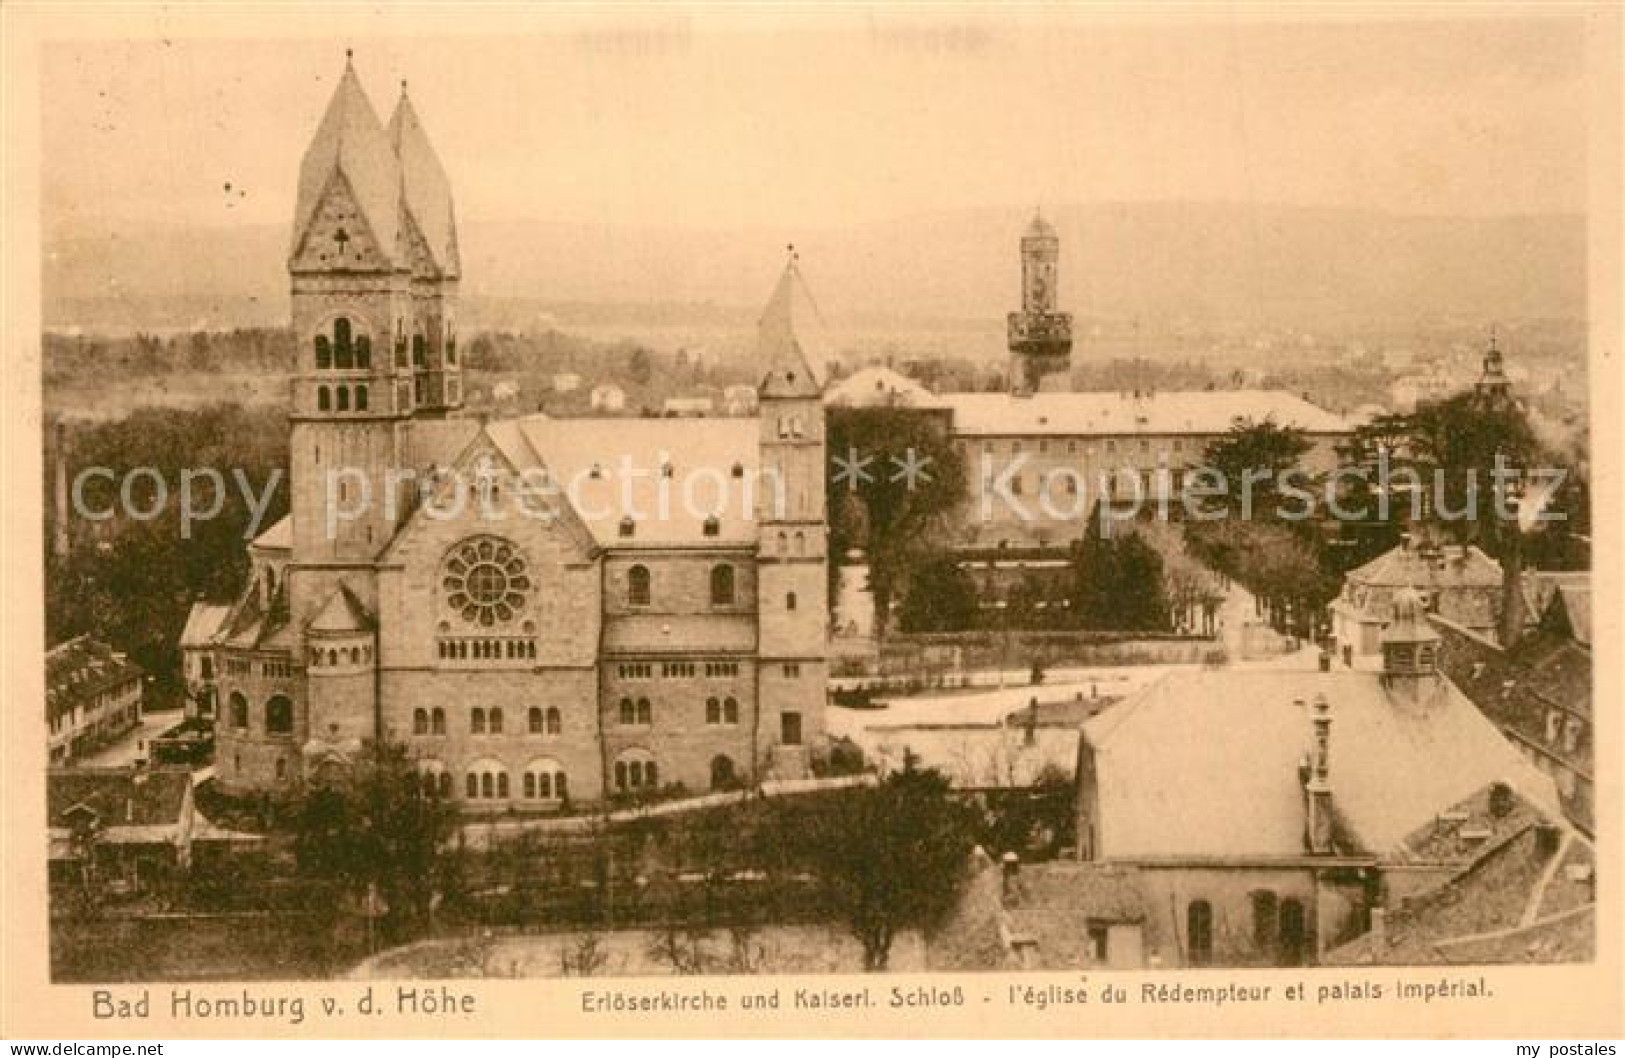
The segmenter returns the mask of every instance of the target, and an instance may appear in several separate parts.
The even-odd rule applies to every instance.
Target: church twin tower
[[[457,326],[459,249],[450,183],[406,92],[382,124],[349,61],[302,162],[288,263],[297,358],[291,378],[291,515],[250,547],[253,584],[206,635],[212,660],[220,783],[234,792],[273,792],[348,763],[369,740],[403,741],[435,790],[478,811],[543,808],[681,783],[689,790],[806,771],[822,736],[827,667],[827,537],[823,395],[829,360],[821,325],[792,255],[761,319],[756,354],[761,412],[757,420],[520,419],[487,423],[466,418]],[[477,504],[457,519],[431,518],[421,488],[433,473],[472,474],[510,496],[529,473],[585,484],[593,504],[566,493],[557,517],[485,520]],[[652,461],[686,501],[685,474],[757,483],[744,509],[649,513],[601,502],[622,452]]]

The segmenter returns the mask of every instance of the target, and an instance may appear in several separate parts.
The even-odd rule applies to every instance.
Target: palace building
[[[302,162],[288,263],[298,355],[291,380],[291,513],[250,545],[251,582],[232,606],[194,609],[186,646],[193,693],[215,705],[217,782],[231,793],[277,793],[304,779],[342,774],[367,742],[404,742],[431,788],[474,811],[543,810],[673,787],[701,790],[806,772],[823,730],[827,656],[824,390],[829,349],[792,256],[759,321],[756,419],[519,419],[483,422],[464,416],[456,318],[461,265],[450,182],[404,89],[388,125],[381,122],[348,64]]]

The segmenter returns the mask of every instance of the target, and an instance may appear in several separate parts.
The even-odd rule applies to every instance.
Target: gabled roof
[[[391,142],[349,62],[301,163],[290,254],[296,254],[305,239],[310,222],[333,181],[344,180],[385,258],[393,263],[399,250],[401,190],[400,170]]]
[[[46,653],[46,695],[48,720],[68,711],[72,705],[98,693],[102,690],[141,677],[144,671],[124,655],[113,650],[111,646],[82,634],[52,648]]]
[[[309,632],[324,633],[368,632],[375,628],[374,617],[346,585],[340,584],[305,626]]]
[[[1379,857],[1409,859],[1403,843],[1427,822],[1496,782],[1503,782],[1552,819],[1560,816],[1552,779],[1538,772],[1461,693],[1443,678],[1423,701],[1409,702],[1390,696],[1379,673],[1224,669],[1177,670],[1084,724],[1085,737],[1096,752],[1101,851],[1107,859],[1304,856],[1304,794],[1297,771],[1311,745],[1311,702],[1322,693],[1331,705],[1330,778],[1334,811],[1358,850]]]
[[[797,259],[793,254],[787,263],[759,321],[757,351],[758,369],[763,379],[761,388],[763,397],[817,396],[828,379],[828,366],[833,356],[833,347],[821,316],[800,274]]]
[[[1236,390],[1228,391],[1169,391],[1134,396],[1113,392],[1041,392],[1019,397],[1006,393],[946,393],[937,395],[938,403],[952,409],[955,434],[994,436],[1179,435],[1223,435],[1242,422],[1269,422],[1314,433],[1345,433],[1350,428],[1343,419],[1289,392],[1271,390]]]
[[[292,514],[284,516],[254,539],[251,546],[260,550],[291,550],[292,542]]]
[[[1551,909],[1545,892],[1566,881],[1551,862],[1556,854],[1564,854],[1564,863],[1591,864],[1591,847],[1577,837],[1569,837],[1567,850],[1543,851],[1535,829],[1530,826],[1491,848],[1452,880],[1389,912],[1380,938],[1370,932],[1325,954],[1324,961],[1331,965],[1387,964],[1392,965],[1589,961],[1595,950],[1595,926],[1591,901],[1567,908]]]
[[[407,95],[403,81],[402,93],[388,127],[388,136],[400,165],[401,181],[407,205],[428,247],[435,266],[447,277],[455,278],[461,273],[453,203],[449,180]]]
[[[181,649],[206,647],[212,645],[224,627],[232,611],[232,605],[200,602],[192,604],[178,642]]]

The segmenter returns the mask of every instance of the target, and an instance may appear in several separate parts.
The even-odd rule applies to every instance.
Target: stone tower
[[[1022,310],[1008,315],[1008,343],[1011,356],[1009,374],[1011,392],[1022,396],[1046,389],[1064,389],[1068,387],[1072,341],[1071,315],[1057,311],[1059,240],[1054,228],[1036,213],[1020,242],[1022,265]]]
[[[302,729],[315,743],[325,739],[352,745],[374,733],[376,560],[412,509],[414,486],[408,472],[413,418],[446,416],[462,404],[454,326],[458,259],[450,185],[404,93],[388,129],[381,123],[349,60],[302,161],[288,265],[296,349],[290,411],[291,562],[287,581],[287,617],[306,668],[308,697]]]
[[[760,321],[758,338],[761,478],[756,484],[755,511],[760,524],[758,563],[759,679],[758,768],[769,775],[794,776],[807,772],[807,745],[821,736],[827,664],[827,523],[825,505],[825,424],[822,395],[827,378],[829,347],[819,315],[804,285],[793,251]]]

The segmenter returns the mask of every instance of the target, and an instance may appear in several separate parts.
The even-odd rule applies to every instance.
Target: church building
[[[291,374],[291,514],[251,543],[251,582],[233,606],[194,612],[188,669],[199,697],[217,703],[216,780],[228,793],[278,793],[304,779],[343,774],[368,742],[405,743],[430,788],[474,811],[547,810],[674,787],[698,791],[806,773],[824,727],[827,624],[824,404],[828,345],[793,256],[778,281],[758,326],[758,417],[724,419],[551,419],[543,415],[485,423],[465,416],[456,319],[461,266],[450,181],[404,88],[388,125],[381,123],[349,63],[301,164],[288,264],[297,355]]]

